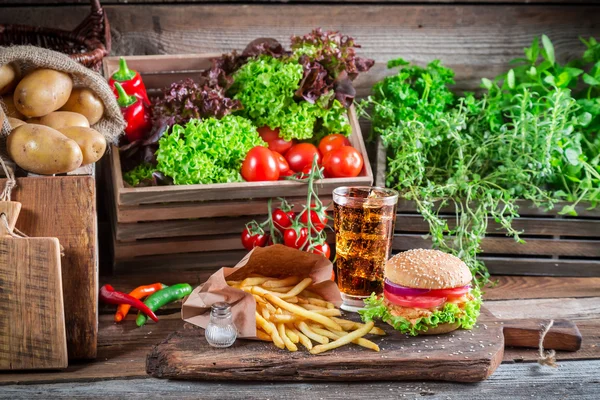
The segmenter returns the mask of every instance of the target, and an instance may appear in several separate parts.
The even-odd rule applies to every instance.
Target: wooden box
[[[600,276],[600,208],[588,211],[589,205],[579,204],[576,208],[578,217],[563,216],[558,214],[564,204],[557,204],[554,209],[549,211],[534,206],[528,201],[519,201],[519,217],[513,221],[513,228],[524,233],[520,236],[526,243],[518,243],[511,237],[507,237],[498,224],[490,219],[486,236],[482,243],[483,252],[480,256],[492,274],[505,275],[590,276]],[[393,245],[393,253],[415,248],[431,248],[431,242],[427,237],[429,230],[428,224],[417,211],[414,202],[399,200]],[[385,150],[380,143],[377,154],[376,181],[378,185],[385,186],[385,177],[386,159]],[[443,215],[447,218],[451,227],[455,216],[453,208],[449,208]]]
[[[113,148],[108,165],[107,178],[110,182],[107,194],[112,217],[114,262],[117,269],[143,265],[145,269],[151,264],[159,266],[167,261],[169,265],[218,266],[236,263],[245,252],[241,244],[240,235],[245,224],[255,218],[264,218],[267,213],[267,198],[284,197],[299,206],[305,202],[307,188],[304,183],[288,181],[262,182],[246,182],[222,184],[188,185],[132,188],[124,186],[118,149]],[[158,95],[159,90],[185,78],[196,78],[203,69],[210,67],[210,59],[217,54],[195,55],[132,56],[126,58],[129,67],[140,72],[150,95]],[[327,204],[331,200],[333,188],[344,186],[370,186],[374,180],[363,138],[354,108],[348,111],[353,133],[349,137],[351,144],[364,155],[364,167],[359,176],[354,178],[332,178],[319,181],[317,185],[322,201]],[[109,57],[104,60],[104,73],[108,78],[118,67],[118,57]]]

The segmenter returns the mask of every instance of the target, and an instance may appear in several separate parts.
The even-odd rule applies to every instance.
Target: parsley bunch
[[[400,66],[398,73],[375,84],[372,96],[360,104],[362,113],[371,119],[373,134],[379,136],[387,149],[387,186],[400,190],[404,198],[415,201],[418,210],[428,223],[434,247],[456,255],[464,260],[480,282],[487,282],[490,274],[478,257],[490,218],[500,224],[508,235],[521,242],[520,233],[512,228],[512,220],[518,216],[517,199],[527,199],[539,206],[552,207],[559,199],[573,202],[560,212],[574,214],[577,201],[590,201],[594,206],[600,197],[599,139],[596,124],[600,115],[598,86],[590,84],[600,68],[595,50],[596,41],[586,42],[588,46],[587,57],[565,66],[556,63],[550,39],[542,36],[542,50],[536,41],[525,51],[526,58],[513,62],[523,64],[494,80],[482,80],[487,91],[480,98],[468,93],[461,97],[456,96],[448,87],[453,84],[453,72],[436,60],[424,68],[410,65],[402,59],[389,62],[388,68]],[[442,209],[449,206],[455,210],[456,217],[452,224],[440,215]],[[579,77],[589,86],[580,93],[573,93],[581,84]]]

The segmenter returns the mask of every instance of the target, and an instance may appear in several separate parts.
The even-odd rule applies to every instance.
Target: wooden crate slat
[[[235,265],[247,254],[247,250],[229,250],[225,251],[216,251],[159,255],[145,256],[119,260],[115,260],[114,269],[114,273],[129,273],[142,270],[146,273],[150,273],[154,271],[165,271],[165,269],[173,272],[183,270],[206,270],[213,271],[224,266],[231,267]]]
[[[516,243],[512,238],[497,238],[484,238],[482,242],[483,256],[490,254],[502,254],[540,256],[566,256],[596,258],[600,258],[600,241],[590,240],[577,240],[563,239],[559,240],[551,239],[527,239],[525,244]],[[431,241],[425,238],[421,235],[403,234],[395,234],[393,242],[393,251],[402,251],[414,248],[431,248]]]
[[[554,217],[559,215],[559,213],[564,205],[571,204],[566,202],[558,202],[553,209],[548,210],[542,207],[536,207],[531,201],[523,200],[517,200],[515,204],[519,206],[519,213],[520,217]],[[589,204],[583,202],[576,205],[575,208],[579,217],[600,217],[600,207],[598,207],[591,209]],[[397,211],[400,214],[418,214],[415,202],[401,198],[398,202]],[[452,206],[445,206],[440,210],[440,214],[455,215],[455,208]]]
[[[497,275],[501,274],[506,275],[525,275],[587,277],[600,277],[600,260],[564,260],[504,257],[500,258],[480,257],[485,264],[491,274]]]
[[[157,204],[134,206],[120,206],[117,211],[119,223],[124,223],[142,221],[161,221],[177,219],[181,220],[185,220],[197,218],[212,218],[224,215],[234,217],[247,215],[246,216],[266,215],[268,209],[267,202],[263,199],[245,199],[240,200],[225,200],[218,202],[196,202],[164,204]],[[306,197],[286,197],[287,201],[295,205],[294,211],[301,211],[301,205],[306,201]],[[331,197],[323,196],[319,196],[325,205],[331,202]]]
[[[584,219],[542,218],[521,217],[513,220],[512,227],[518,231],[522,231],[524,235],[550,235],[567,236],[600,237],[600,220]],[[406,232],[429,233],[429,224],[419,215],[408,215],[398,214],[396,219],[395,232]],[[487,232],[491,234],[504,234],[505,230],[500,225],[490,218]],[[456,219],[452,217],[448,217],[447,219],[450,230],[454,228],[456,224]]]
[[[122,260],[135,257],[166,254],[218,251],[243,250],[244,249],[241,242],[241,233],[228,234],[194,237],[172,238],[170,240],[158,239],[154,239],[140,240],[132,242],[123,242],[115,241],[114,246],[115,260]],[[336,241],[333,232],[328,232],[327,241],[332,244]]]

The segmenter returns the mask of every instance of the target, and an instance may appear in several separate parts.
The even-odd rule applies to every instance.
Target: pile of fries
[[[378,345],[362,337],[368,334],[385,335],[384,331],[374,326],[373,322],[363,324],[340,318],[342,312],[332,304],[310,290],[312,279],[295,276],[279,279],[255,275],[247,278],[242,281],[227,281],[228,285],[245,291],[252,294],[256,301],[256,313],[257,337],[261,340],[272,342],[279,348],[294,351],[298,350],[296,344],[300,343],[314,355],[352,343],[374,350],[379,351]],[[319,344],[313,347],[313,341]]]

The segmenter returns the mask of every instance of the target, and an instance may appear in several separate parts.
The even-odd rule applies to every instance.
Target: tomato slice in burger
[[[456,298],[461,297],[469,291],[470,287],[471,286],[467,286],[455,288],[445,289],[440,289],[432,290],[426,294],[429,296],[442,297],[447,297]]]
[[[427,293],[427,295],[409,296],[402,296],[394,295],[385,290],[384,291],[384,297],[390,302],[397,305],[405,307],[416,308],[434,308],[440,306],[446,302],[446,297],[442,297],[432,296]]]

